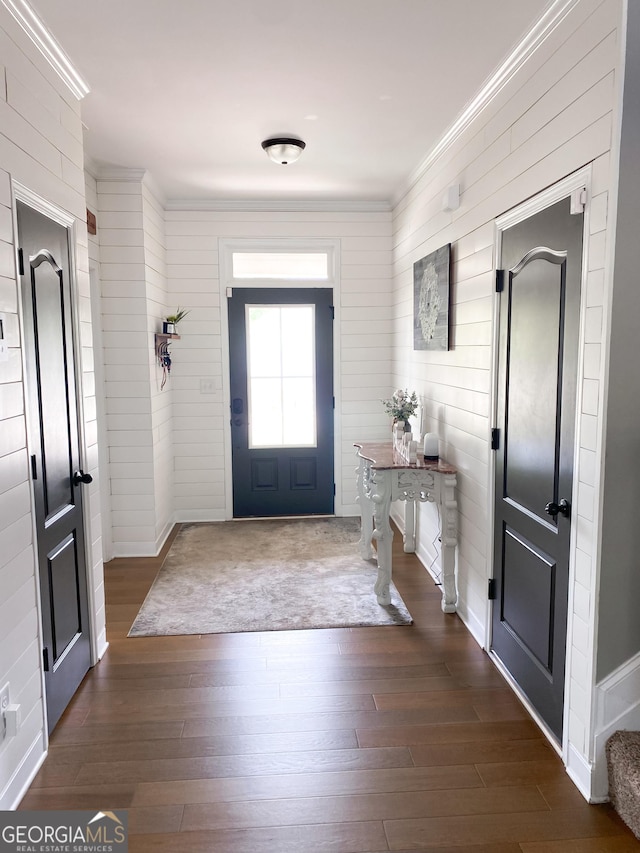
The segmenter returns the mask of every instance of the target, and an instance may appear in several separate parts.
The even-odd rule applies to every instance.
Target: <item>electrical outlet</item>
[[[7,682],[0,691],[0,741],[4,740],[7,735],[7,731],[6,712],[10,704],[9,682]]]

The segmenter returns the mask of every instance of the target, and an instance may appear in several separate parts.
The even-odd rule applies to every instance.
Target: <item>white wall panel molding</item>
[[[607,739],[617,730],[640,730],[640,652],[606,678],[596,685],[595,698],[595,722],[594,753],[595,767],[588,796],[591,801],[598,802],[608,799],[608,785],[605,746]]]
[[[90,88],[76,69],[53,35],[31,7],[25,0],[0,0],[38,49],[56,73],[79,101],[90,92]]]
[[[484,84],[476,95],[410,176],[407,183],[394,198],[394,207],[428,171],[433,165],[455,142],[463,131],[475,120],[497,95],[513,78],[532,55],[538,50],[572,10],[582,0],[555,0],[549,8]]]

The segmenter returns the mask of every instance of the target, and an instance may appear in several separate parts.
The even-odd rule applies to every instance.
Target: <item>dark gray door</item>
[[[327,288],[235,288],[229,300],[231,419],[234,517],[331,514],[334,510],[333,349],[333,291]]]
[[[495,456],[496,473],[494,573],[497,597],[493,605],[492,648],[555,736],[560,740],[562,732],[573,465],[583,216],[570,214],[570,201],[565,199],[504,232],[502,245],[503,289],[501,294],[498,395],[499,448]]]
[[[19,202],[17,206],[22,287],[30,435],[31,471],[35,496],[36,528],[44,643],[45,688],[49,732],[54,727],[90,666],[90,648],[82,501],[83,480],[91,480],[79,470],[78,424],[69,274],[68,230]]]

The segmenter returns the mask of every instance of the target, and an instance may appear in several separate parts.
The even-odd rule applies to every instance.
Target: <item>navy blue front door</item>
[[[327,288],[234,288],[228,301],[230,350],[231,420],[234,517],[258,517],[334,513],[333,346],[333,291]]]

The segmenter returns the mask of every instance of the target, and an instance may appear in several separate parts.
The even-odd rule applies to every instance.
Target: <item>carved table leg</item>
[[[404,515],[405,522],[404,543],[404,553],[415,553],[415,502],[410,499],[405,500]]]
[[[374,553],[372,545],[373,527],[373,505],[366,492],[371,473],[370,468],[364,459],[360,459],[357,471],[357,476],[358,502],[360,506],[361,520],[361,537],[359,542],[360,554],[363,560],[369,560],[374,557]]]
[[[391,602],[390,585],[392,573],[392,549],[393,533],[389,517],[391,498],[391,484],[390,480],[391,472],[383,471],[377,471],[374,476],[372,484],[372,498],[374,505],[375,528],[373,532],[373,536],[377,543],[378,576],[374,589],[379,604],[388,606]]]
[[[455,556],[457,541],[457,503],[455,499],[456,476],[454,475],[444,477],[440,508],[442,524],[442,550],[441,554],[442,564],[442,611],[449,613],[456,611],[457,597],[455,579]]]

